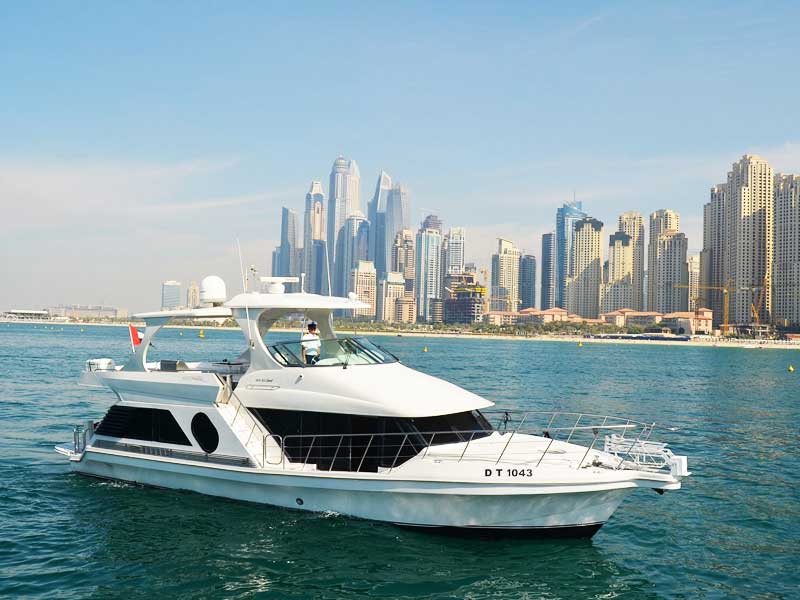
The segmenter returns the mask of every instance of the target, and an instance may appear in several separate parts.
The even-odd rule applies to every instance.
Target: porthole
[[[212,453],[217,449],[219,442],[219,435],[217,430],[209,418],[205,413],[198,413],[192,418],[191,427],[192,433],[195,439],[204,452],[208,454]]]

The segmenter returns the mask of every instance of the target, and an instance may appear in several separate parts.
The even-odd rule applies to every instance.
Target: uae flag
[[[129,324],[129,328],[130,340],[132,345],[132,349],[135,353],[137,347],[141,344],[144,334],[131,324]]]

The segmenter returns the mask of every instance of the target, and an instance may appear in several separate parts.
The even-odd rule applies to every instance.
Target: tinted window
[[[191,430],[194,437],[198,444],[206,454],[211,454],[217,449],[219,442],[219,435],[217,430],[208,416],[204,413],[197,413],[193,418],[191,424]]]
[[[253,412],[271,433],[281,436],[287,456],[293,462],[306,462],[324,470],[376,472],[380,467],[398,466],[424,449],[432,440],[434,445],[477,439],[490,434],[482,430],[492,428],[479,413],[468,412],[419,419],[365,416],[315,412],[254,408]]]
[[[192,445],[169,410],[135,407],[120,405],[114,405],[110,409],[96,430],[97,434],[107,436],[190,446]]]

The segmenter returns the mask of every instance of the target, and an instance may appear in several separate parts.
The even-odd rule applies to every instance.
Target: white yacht
[[[146,325],[141,342],[133,336],[134,352],[127,364],[115,365],[111,359],[89,359],[81,383],[110,388],[118,398],[102,419],[76,426],[71,442],[55,447],[80,474],[310,511],[325,511],[408,526],[513,534],[591,537],[611,516],[625,497],[635,489],[677,490],[688,473],[686,457],[673,455],[666,445],[650,439],[656,425],[615,417],[572,413],[494,412],[492,402],[450,383],[404,366],[395,356],[362,337],[337,336],[333,328],[333,312],[367,307],[356,299],[285,292],[280,278],[264,278],[266,291],[242,293],[226,301],[223,281],[211,276],[202,282],[203,308],[140,314]],[[238,358],[219,362],[147,361],[148,348],[158,331],[173,320],[203,320],[232,317],[241,325],[246,345]],[[319,323],[321,346],[320,359],[311,366],[303,360],[299,333],[284,343],[265,343],[265,335],[278,320],[297,314]]]

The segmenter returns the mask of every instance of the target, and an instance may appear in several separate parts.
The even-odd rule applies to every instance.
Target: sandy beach
[[[527,336],[506,334],[488,334],[465,332],[384,331],[375,331],[348,328],[339,328],[339,333],[346,334],[355,333],[370,337],[400,337],[445,338],[518,341],[536,341],[581,344],[609,344],[658,345],[678,347],[720,347],[727,348],[800,350],[800,342],[793,342],[776,340],[730,339],[702,337],[694,338],[688,341],[617,339],[588,338],[574,335],[552,335],[540,334]],[[127,327],[128,323],[106,323],[72,322],[66,323],[47,321],[2,321],[3,324],[21,324],[56,329],[63,327]],[[165,328],[198,330],[203,329],[212,331],[219,330],[239,331],[238,327],[205,326],[193,325],[169,325]],[[300,331],[295,328],[272,328],[272,332],[292,334]],[[143,327],[145,323],[133,321],[134,326]]]

